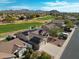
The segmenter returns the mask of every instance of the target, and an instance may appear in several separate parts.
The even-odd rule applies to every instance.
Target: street
[[[63,53],[63,54],[60,59],[79,59],[79,28],[77,29],[76,29],[72,37],[65,50]]]

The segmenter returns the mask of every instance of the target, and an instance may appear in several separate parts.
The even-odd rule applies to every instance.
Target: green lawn
[[[29,23],[25,22],[27,23],[14,24],[1,25],[0,26],[0,33],[4,33],[9,32],[16,31],[24,29],[28,29],[33,26],[40,26],[44,23],[37,22],[33,22]],[[47,16],[35,18],[37,20],[53,20],[55,18],[53,16],[49,15],[47,15]]]
[[[38,20],[53,20],[54,18],[54,16],[48,15],[47,16],[36,18]]]
[[[3,33],[15,31],[24,29],[28,29],[33,26],[41,26],[43,24],[41,23],[34,22],[32,23],[26,23],[14,24],[10,24],[4,25],[0,25],[0,33]]]

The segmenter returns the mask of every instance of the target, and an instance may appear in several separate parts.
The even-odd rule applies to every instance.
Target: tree
[[[28,48],[27,49],[24,53],[23,56],[26,56],[22,59],[30,59],[32,54],[33,54],[34,51],[32,50],[34,49]]]
[[[19,20],[24,20],[25,18],[26,17],[23,16],[19,17]]]
[[[73,21],[69,20],[66,20],[65,23],[68,28],[72,28],[74,25]]]
[[[38,14],[36,14],[36,17],[40,17],[40,15]]]
[[[4,39],[7,41],[13,40],[15,38],[9,35]]]
[[[30,48],[26,49],[28,50],[22,55],[26,57],[22,58],[23,59],[51,59],[51,56],[44,52],[40,53],[39,51],[34,51]]]
[[[44,52],[43,53],[42,51],[41,56],[38,57],[38,59],[51,59],[51,56],[48,54]]]
[[[38,59],[39,54],[37,53],[39,52],[33,52],[30,57],[30,59]]]
[[[11,23],[15,21],[16,19],[14,17],[10,16],[6,16],[4,20],[5,21],[9,23]]]
[[[60,28],[54,28],[49,30],[49,35],[55,37],[57,37],[59,32],[60,32],[64,31]]]

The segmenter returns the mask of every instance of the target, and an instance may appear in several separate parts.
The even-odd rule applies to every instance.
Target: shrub
[[[15,38],[11,36],[7,36],[6,39],[8,41],[9,41],[14,39]]]
[[[38,59],[51,59],[51,56],[48,54],[44,52],[43,53],[42,51],[41,56],[38,57]]]
[[[51,56],[44,52],[41,53],[37,51],[33,51],[32,49],[27,49],[27,51],[22,55],[26,57],[22,58],[23,59],[51,59]],[[31,52],[31,53],[30,54],[30,52]]]

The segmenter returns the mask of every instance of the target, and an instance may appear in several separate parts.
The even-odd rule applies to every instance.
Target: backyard
[[[34,22],[30,23],[24,23],[16,24],[12,24],[0,25],[0,33],[3,33],[15,31],[24,29],[28,29],[33,26],[37,27],[36,26],[38,27],[42,25],[42,23]]]
[[[16,21],[16,22],[12,24],[13,23],[7,24],[0,24],[0,37],[5,37],[7,35],[5,34],[16,32],[20,30],[30,29],[32,27],[37,27],[41,26],[46,23],[49,22],[54,19],[54,17],[49,15],[47,16],[46,16],[35,18],[31,20],[25,21]]]

